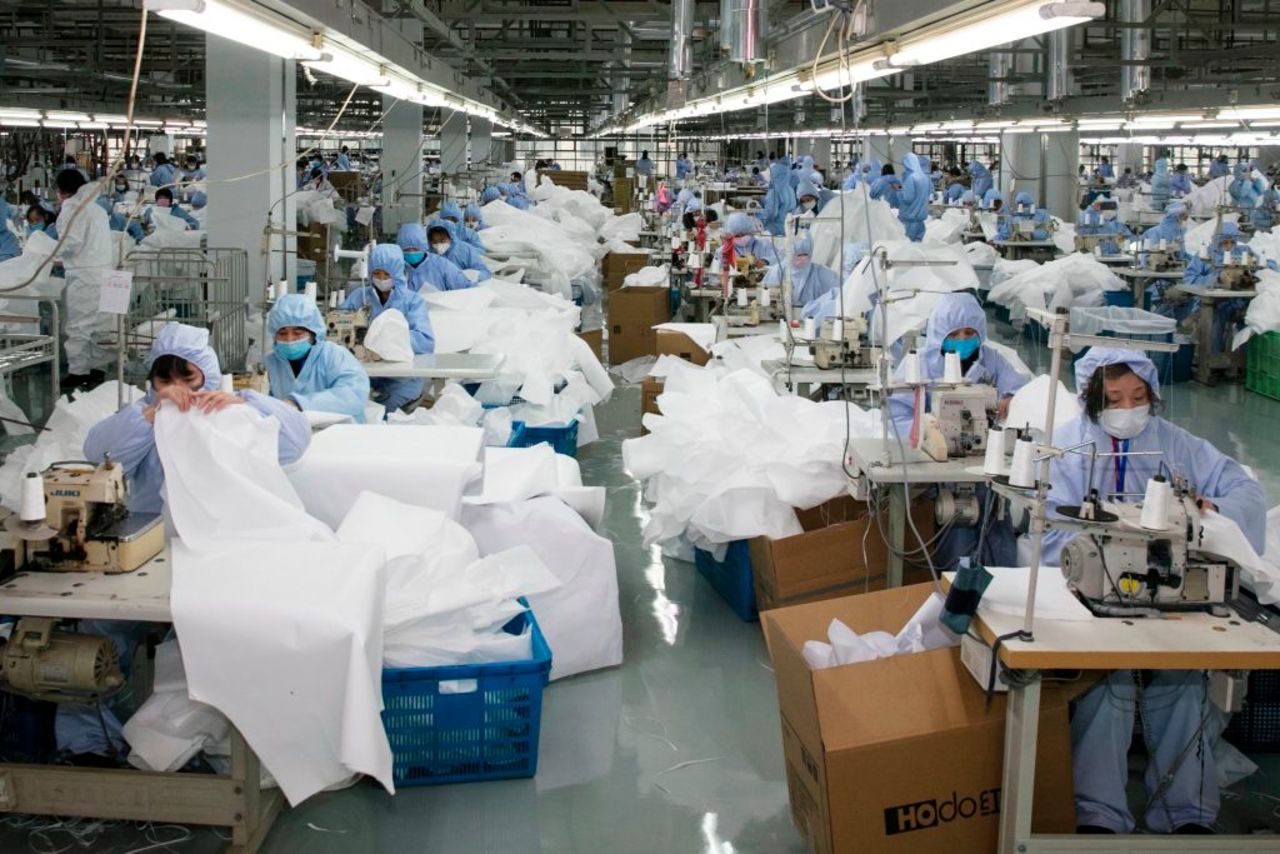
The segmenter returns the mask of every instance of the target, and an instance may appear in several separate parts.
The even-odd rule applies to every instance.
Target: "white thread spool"
[[[843,318],[835,318],[832,322],[832,341],[839,341],[843,340]]]
[[[959,354],[952,352],[948,352],[944,354],[944,383],[957,384],[963,382],[963,377],[961,361]]]
[[[769,307],[771,303],[771,294],[769,288],[765,286],[761,286],[759,290],[759,302],[762,307]]]
[[[21,500],[19,517],[20,521],[29,523],[44,522],[46,518],[46,512],[44,483],[41,473],[31,472],[26,475],[22,482]]]
[[[1172,500],[1172,490],[1166,479],[1160,474],[1148,481],[1139,524],[1144,528],[1152,530],[1164,530],[1168,525],[1169,508]]]
[[[997,428],[993,428],[988,431],[983,470],[985,474],[991,476],[1004,474],[1005,441],[1004,430]]]
[[[1016,444],[1009,476],[1010,485],[1022,488],[1029,488],[1034,487],[1036,483],[1034,443],[1031,438],[1019,438]]]
[[[785,319],[781,319],[779,322],[779,336],[782,341],[786,341],[789,336],[789,325]]]
[[[677,235],[671,238],[671,246],[672,250],[678,250],[682,248],[683,242],[681,238]]]
[[[283,279],[275,284],[275,299],[279,299],[289,293],[288,283]]]
[[[337,298],[338,306],[340,306],[345,302],[346,298],[346,289],[339,289]]]
[[[689,257],[689,267],[693,270],[700,270],[703,266],[703,258],[701,253],[693,250]]]
[[[736,302],[738,307],[745,308],[749,306],[749,295],[746,288],[738,288],[736,291]]]
[[[921,371],[918,351],[912,350],[904,358],[904,383],[911,385],[919,385],[921,382]]]
[[[691,255],[697,254],[698,250],[696,240],[691,239],[686,242],[686,248],[687,252]]]
[[[317,283],[313,280],[305,283],[304,293],[307,299],[313,302],[316,301],[318,292]]]
[[[717,275],[721,273],[722,269],[722,262],[720,253],[718,252],[714,254],[710,269],[710,273]]]
[[[234,378],[232,374],[222,374],[220,384],[220,391],[228,393],[234,393]]]
[[[1159,242],[1159,250],[1163,252],[1168,250],[1168,244],[1167,239],[1161,238]]]
[[[1094,248],[1094,253],[1095,257],[1100,258],[1102,257],[1102,244],[1096,244]]]
[[[812,340],[816,338],[817,334],[817,319],[811,317],[804,318],[802,330],[803,337],[808,340]]]
[[[336,309],[338,306],[338,293],[336,291],[329,293],[328,304],[330,309]]]

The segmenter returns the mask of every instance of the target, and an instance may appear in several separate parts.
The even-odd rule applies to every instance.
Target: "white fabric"
[[[1089,254],[1073,253],[1040,266],[1030,261],[1031,266],[1012,266],[1020,262],[997,264],[996,272],[1004,272],[997,284],[997,275],[993,272],[992,287],[987,296],[988,301],[1009,307],[1012,320],[1020,326],[1027,308],[1046,309],[1098,306],[1105,305],[1104,292],[1127,290],[1131,287],[1106,266]],[[1010,269],[1017,271],[1012,275],[1007,275]]]
[[[464,504],[478,505],[507,503],[547,495],[558,497],[578,512],[594,531],[602,525],[606,496],[604,487],[587,487],[583,485],[579,465],[575,458],[554,452],[550,445],[543,443],[530,448],[490,448],[486,450],[483,490],[479,495],[464,496]]]
[[[129,764],[144,770],[163,772],[176,772],[207,746],[225,740],[230,735],[230,725],[226,718],[214,708],[190,699],[187,693],[189,689],[178,641],[170,638],[155,649],[153,693],[124,726],[123,734],[130,747]]]
[[[1061,381],[1054,382],[1048,375],[1040,375],[1033,379],[1016,392],[1011,399],[1005,424],[1011,428],[1021,429],[1028,426],[1045,436],[1045,425],[1050,389],[1056,385],[1056,395],[1053,431],[1049,431],[1050,437],[1058,429],[1079,416],[1078,400]]]
[[[850,242],[870,246],[887,241],[905,241],[905,229],[885,200],[870,200],[868,186],[864,183],[858,185],[854,190],[834,193],[823,209],[822,215],[810,226],[810,234],[815,242],[811,262],[840,271],[839,259],[842,248]]]
[[[410,341],[410,333],[408,321],[398,309],[386,309],[371,321],[365,335],[364,346],[382,360],[390,362],[413,362],[414,353]]]
[[[646,266],[635,272],[627,275],[623,280],[622,287],[670,287],[670,268],[665,265],[660,266]]]
[[[801,652],[811,669],[817,670],[906,654],[910,654],[959,645],[959,640],[939,622],[944,600],[936,593],[926,599],[916,613],[895,636],[884,631],[872,631],[860,635],[837,618],[828,625],[827,638],[829,642],[807,640]]]
[[[48,286],[53,265],[43,263],[53,252],[57,242],[44,232],[37,232],[27,236],[21,255],[0,262],[0,288],[11,288],[31,281],[21,293],[27,293],[32,289]],[[22,307],[25,303],[17,303],[14,308]],[[37,275],[37,269],[44,265]]]
[[[1233,343],[1234,347],[1242,346],[1252,335],[1280,331],[1280,275],[1268,269],[1261,269],[1258,275],[1257,296],[1249,302],[1244,319],[1244,329],[1238,332]]]
[[[1278,507],[1268,513],[1268,528],[1266,542],[1267,557],[1259,556],[1253,549],[1235,521],[1210,510],[1201,514],[1202,534],[1198,549],[1203,553],[1226,558],[1236,563],[1242,569],[1244,582],[1263,605],[1273,605],[1280,601],[1280,564],[1275,534]]]
[[[1215,215],[1217,206],[1233,204],[1228,191],[1234,177],[1229,175],[1211,180],[1201,187],[1196,187],[1183,200],[1192,216],[1197,217],[1211,217]]]
[[[1069,589],[1061,572],[1054,567],[1042,567],[1038,573],[1035,609],[1037,619],[1076,621],[1086,621],[1094,619],[1092,614]],[[1030,575],[1029,567],[1006,568],[987,567],[993,578],[983,595],[979,610],[996,614],[1021,617],[1025,613]]]

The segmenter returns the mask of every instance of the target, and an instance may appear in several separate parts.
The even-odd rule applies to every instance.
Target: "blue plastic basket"
[[[741,619],[748,622],[758,620],[758,614],[748,540],[740,540],[729,543],[724,561],[716,561],[711,553],[700,549],[695,549],[695,567]]]
[[[526,428],[524,422],[520,421],[513,421],[512,426],[512,432],[506,447],[512,448],[527,447],[523,444]]]
[[[519,441],[513,424],[513,432],[509,447],[531,447],[543,443],[551,444],[556,453],[576,457],[579,422],[575,420],[566,425],[549,425],[533,427],[521,422],[513,422],[520,425]]]
[[[1131,290],[1118,290],[1116,291],[1104,291],[1104,296],[1105,304],[1109,306],[1133,308],[1135,305],[1134,297]]]
[[[529,625],[532,635],[532,658],[524,661],[384,670],[382,678],[384,710],[382,718],[394,759],[393,777],[396,787],[417,786],[529,777],[536,774],[543,689],[548,681],[553,656],[530,610],[512,619],[503,629],[510,634],[521,634]]]

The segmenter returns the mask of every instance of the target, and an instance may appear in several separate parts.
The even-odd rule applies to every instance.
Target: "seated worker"
[[[363,306],[368,307],[371,321],[387,309],[395,309],[401,312],[408,322],[411,348],[415,354],[429,354],[434,352],[434,338],[426,305],[421,296],[408,288],[405,276],[405,263],[403,253],[397,244],[377,244],[371,253],[370,266],[371,283],[349,294],[342,307],[347,310],[356,310]],[[375,378],[371,384],[374,400],[384,405],[389,412],[408,406],[410,411],[422,396],[424,384],[423,379],[403,378]]]
[[[894,165],[885,163],[881,170],[880,176],[872,182],[869,195],[873,199],[884,199],[895,211],[899,206],[898,192],[902,186],[895,174]]]
[[[331,200],[339,198],[339,194],[327,177],[325,170],[322,166],[316,165],[310,171],[309,176],[305,184],[298,189],[303,190],[312,190],[318,192],[322,198]]]
[[[1280,189],[1274,183],[1262,193],[1259,204],[1251,213],[1251,217],[1255,230],[1261,232],[1270,232],[1274,226],[1277,210],[1280,210]]]
[[[441,207],[438,218],[457,226],[455,232],[462,240],[483,253],[484,249],[478,235],[465,224],[463,209],[455,200],[446,200]]]
[[[1099,244],[1103,255],[1121,255],[1121,241],[1133,238],[1132,232],[1117,219],[1115,208],[1103,209],[1104,199],[1098,198],[1077,216],[1076,233],[1081,236],[1103,236],[1108,238]]]
[[[427,227],[427,235],[431,250],[435,254],[449,261],[462,270],[473,270],[477,272],[479,281],[484,281],[493,277],[483,258],[483,253],[455,236],[459,226],[438,219],[432,221]]]
[[[50,238],[57,239],[57,231],[56,227],[57,215],[47,200],[39,199],[29,206],[26,213],[27,235],[37,232],[45,232]]]
[[[793,239],[790,268],[791,280],[791,305],[799,307],[806,306],[840,287],[840,279],[835,272],[823,266],[812,263],[813,241],[807,232]],[[783,282],[783,268],[780,263],[769,266],[762,283],[771,286],[781,286]]]
[[[1250,217],[1253,211],[1259,204],[1266,186],[1263,179],[1254,177],[1248,164],[1240,163],[1233,168],[1234,178],[1228,187],[1228,193],[1234,206],[1248,210]]]
[[[279,423],[278,456],[282,465],[298,460],[309,444],[311,431],[303,414],[283,402],[252,391],[229,393],[218,391],[222,377],[218,359],[208,342],[208,330],[170,322],[158,332],[147,360],[150,388],[146,395],[90,428],[83,447],[84,459],[98,465],[108,456],[123,467],[128,489],[128,510],[137,513],[160,513],[163,509],[164,472],[155,442],[154,423],[156,412],[166,400],[183,413],[195,409],[209,413],[245,403],[264,416],[274,417]],[[122,735],[120,723],[109,704],[98,707],[76,704],[60,704],[57,709],[56,732],[58,749],[75,765],[124,765],[128,750]],[[146,631],[146,625],[123,621],[81,621],[80,630],[87,634],[104,634],[113,640],[126,671],[134,648]]]
[[[1148,755],[1146,828],[1152,833],[1210,834],[1219,809],[1219,791],[1214,764],[1213,740],[1202,724],[1210,707],[1206,674],[1194,671],[1124,671],[1116,671],[1075,703],[1071,723],[1076,819],[1080,832],[1132,834],[1136,821],[1128,805],[1129,747],[1134,734],[1135,714],[1139,708]],[[1215,511],[1236,522],[1256,551],[1264,549],[1266,495],[1238,463],[1211,445],[1159,416],[1163,403],[1156,369],[1145,353],[1094,346],[1076,362],[1076,387],[1082,407],[1081,416],[1056,431],[1053,444],[1060,449],[1092,442],[1101,452],[1125,455],[1098,458],[1090,483],[1090,457],[1073,453],[1054,459],[1051,466],[1050,521],[1059,505],[1078,505],[1096,488],[1104,500],[1133,501],[1118,493],[1145,494],[1147,482],[1164,468],[1186,477],[1200,498],[1201,511]],[[1057,565],[1062,547],[1074,533],[1051,529],[1044,538],[1043,563]]]
[[[959,357],[965,383],[990,385],[996,389],[997,419],[1002,422],[1007,415],[1010,399],[1031,378],[1019,372],[995,349],[985,343],[988,335],[986,316],[976,298],[968,292],[954,292],[942,296],[936,303],[927,322],[925,343],[919,351],[921,380],[928,384],[940,381],[944,375],[945,354],[955,352]],[[984,552],[975,558],[986,566],[1016,566],[1016,538],[1009,521],[989,518],[985,510],[975,527],[953,527],[939,540],[935,550],[935,563],[939,569],[956,569],[960,557],[973,556],[981,540]],[[915,422],[915,395],[909,390],[894,392],[888,404],[896,433],[906,444],[914,429],[919,431],[920,447],[924,447],[926,430]],[[930,412],[933,391],[926,384],[922,401],[921,416]],[[901,361],[895,372],[895,383],[903,382],[905,365]],[[988,506],[983,489],[977,493],[981,507]]]
[[[999,190],[991,187],[984,195],[981,200],[983,209],[999,214],[1003,208],[1003,197]]]
[[[191,197],[191,216],[197,220],[199,230],[206,227],[208,211],[207,210],[207,196],[205,192],[201,191],[195,191]]]
[[[484,205],[494,201],[504,200],[504,195],[500,189],[496,186],[490,186],[485,188],[481,191],[480,204]]]
[[[1036,209],[1033,198],[1030,193],[1025,191],[1018,193],[1015,197],[1015,208],[1007,215],[1001,217],[997,232],[997,240],[1007,241],[1011,239],[1015,228],[1015,220],[1030,220],[1036,224],[1034,230],[1031,235],[1032,239],[1039,241],[1048,240],[1050,235],[1047,225],[1050,220],[1049,213],[1042,209]]]
[[[769,235],[757,234],[757,221],[741,211],[730,214],[724,227],[725,234],[732,239],[735,257],[749,256],[754,257],[756,266],[777,263],[778,258]]]
[[[325,340],[326,324],[314,300],[302,294],[287,294],[275,302],[268,316],[268,329],[274,348],[264,358],[272,395],[302,411],[319,411],[349,415],[358,423],[365,423],[365,406],[369,399],[370,379],[354,355],[341,345]]]
[[[833,196],[831,192],[821,188],[809,181],[803,181],[798,184],[796,192],[798,202],[792,213],[799,215],[810,213],[818,215]]]
[[[944,194],[944,199],[947,204],[958,204],[961,198],[968,189],[968,188],[963,182],[960,171],[958,167],[952,167],[946,179]]]
[[[155,207],[168,210],[171,216],[175,217],[185,222],[188,228],[194,230],[199,230],[200,225],[198,220],[174,202],[173,191],[167,187],[163,187],[155,191]],[[154,228],[153,211],[148,211],[146,219],[148,227]]]
[[[476,285],[453,263],[441,255],[426,252],[429,245],[425,229],[419,223],[405,223],[400,227],[397,237],[397,242],[403,253],[407,268],[407,281],[409,289],[415,292],[456,290],[472,288]]]
[[[975,159],[968,165],[967,170],[972,180],[971,187],[976,197],[983,198],[989,190],[993,188],[993,178],[988,168]]]
[[[1123,173],[1117,181],[1116,189],[1133,189],[1137,187],[1139,182],[1137,178],[1134,174],[1132,168],[1126,167]]]
[[[1154,173],[1151,179],[1152,199],[1153,210],[1163,211],[1168,203],[1172,189],[1172,180],[1168,158],[1161,157],[1154,162]]]
[[[107,213],[110,230],[114,232],[127,232],[135,243],[141,241],[146,235],[141,222],[132,216],[128,216],[116,212],[111,200],[106,195],[99,195],[96,200],[99,205]]]
[[[471,203],[465,208],[464,215],[464,224],[478,234],[479,231],[484,230],[488,227],[484,220],[480,207],[475,203]]]
[[[1252,254],[1236,222],[1224,221],[1206,249],[1188,262],[1182,284],[1210,288],[1219,286],[1222,269],[1228,264],[1227,255],[1244,256],[1244,260],[1249,260]],[[1248,300],[1241,298],[1221,300],[1215,305],[1212,353],[1220,353],[1229,349],[1236,327],[1243,319],[1248,307]],[[1152,311],[1182,321],[1199,310],[1201,302],[1197,296],[1179,303],[1164,299],[1157,305],[1153,300]],[[1251,258],[1256,265],[1257,259]]]
[[[1181,198],[1191,193],[1194,187],[1189,174],[1187,165],[1183,162],[1176,165],[1174,173],[1171,178],[1170,187],[1171,196],[1175,198]]]

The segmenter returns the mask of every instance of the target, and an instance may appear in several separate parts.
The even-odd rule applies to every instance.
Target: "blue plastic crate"
[[[700,549],[695,549],[695,566],[698,571],[722,597],[742,620],[748,622],[758,620],[758,614],[748,540],[740,540],[729,543],[724,561],[716,561],[711,553]]]
[[[384,709],[382,719],[394,758],[393,777],[396,787],[418,786],[527,777],[536,775],[543,690],[548,682],[553,656],[530,610],[512,619],[503,629],[510,634],[521,634],[529,625],[532,635],[532,658],[524,661],[383,670],[382,679]]]
[[[524,421],[513,421],[512,426],[512,432],[506,447],[512,448],[527,447],[523,444],[526,430]]]
[[[567,425],[549,425],[533,427],[520,422],[522,430],[518,444],[514,441],[516,435],[513,429],[513,440],[508,447],[531,447],[544,442],[552,445],[555,452],[576,458],[579,423],[576,419]]]
[[[1105,304],[1109,306],[1132,308],[1135,307],[1135,303],[1133,294],[1131,290],[1119,290],[1115,291],[1104,291]]]

